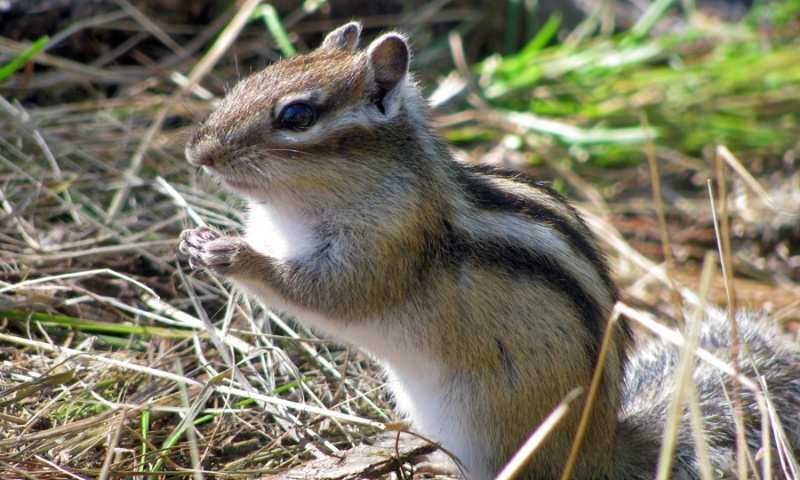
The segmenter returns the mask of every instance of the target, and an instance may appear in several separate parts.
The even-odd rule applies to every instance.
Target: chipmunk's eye
[[[294,103],[285,107],[278,117],[277,124],[279,128],[287,128],[297,130],[302,130],[311,126],[315,120],[315,113],[312,107],[304,103]]]

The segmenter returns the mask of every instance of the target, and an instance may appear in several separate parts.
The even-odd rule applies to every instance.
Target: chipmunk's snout
[[[201,154],[193,150],[187,150],[186,157],[190,164],[200,167],[205,166],[214,166],[214,156],[207,154]]]
[[[191,165],[200,167],[211,166],[215,165],[217,156],[210,147],[209,142],[203,139],[197,140],[193,138],[187,145],[185,151],[185,155],[187,160]]]

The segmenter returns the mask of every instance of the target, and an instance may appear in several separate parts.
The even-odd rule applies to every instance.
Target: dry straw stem
[[[729,222],[727,214],[728,210],[727,193],[724,168],[721,162],[717,160],[717,176],[720,187],[720,200],[722,207],[722,222],[718,220],[717,210],[714,199],[712,181],[708,181],[709,196],[718,251],[721,259],[721,267],[728,303],[728,316],[732,339],[730,350],[731,357],[735,359],[740,358],[739,339],[739,331],[735,319],[735,315],[737,303],[734,289],[732,283],[732,274],[733,260],[731,254],[731,243]],[[742,402],[739,386],[734,383],[732,389],[733,416],[736,427],[737,466],[739,477],[747,476],[748,467],[747,462],[749,451],[747,447],[744,425]],[[769,437],[764,437],[766,455],[765,462],[769,460]],[[765,478],[772,478],[766,474],[770,467],[765,464]],[[739,369],[738,363],[734,362],[734,368]]]
[[[567,394],[562,400],[541,423],[525,442],[501,471],[497,475],[496,480],[513,480],[527,464],[530,458],[547,439],[550,434],[558,424],[569,412],[572,402],[581,396],[583,392],[583,388],[576,388]],[[566,472],[564,478],[568,478]]]
[[[580,420],[565,468],[561,476],[562,480],[569,480],[580,452],[580,449],[583,442],[588,424],[600,386],[608,353],[608,349],[619,320],[619,314],[613,311],[606,326],[606,329],[596,365],[593,374],[588,394],[582,411]]]
[[[663,197],[661,189],[661,182],[652,135],[647,116],[643,111],[641,117],[642,127],[646,134],[645,147],[651,182],[656,214],[658,221],[664,257],[664,265],[667,277],[670,281],[670,289],[671,297],[676,316],[677,325],[682,328],[686,325],[683,317],[679,292],[675,280],[675,264],[672,245],[668,231]]]
[[[697,413],[697,397],[691,375],[694,361],[694,353],[698,346],[701,326],[705,312],[705,305],[701,303],[695,310],[692,316],[685,342],[680,351],[676,375],[675,388],[668,412],[664,435],[659,457],[658,468],[656,475],[656,480],[664,480],[670,477],[673,457],[677,440],[678,428],[681,421],[683,405],[686,400],[696,406],[690,409]],[[698,456],[701,476],[705,480],[713,478],[706,447],[703,439],[702,424],[695,420],[697,415],[692,415],[692,421],[693,433],[696,439],[702,440],[697,445]],[[716,262],[716,256],[712,253],[707,253],[702,271],[700,296],[701,300],[706,298]]]

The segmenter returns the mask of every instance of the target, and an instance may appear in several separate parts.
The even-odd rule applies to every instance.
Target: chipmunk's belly
[[[437,363],[437,359],[422,350],[413,342],[393,336],[385,327],[389,322],[385,318],[373,321],[365,320],[344,324],[310,312],[295,312],[298,322],[328,338],[359,347],[378,361],[383,368],[386,378],[386,385],[394,398],[397,412],[410,423],[411,430],[438,442],[467,465],[475,468],[471,461],[479,456],[479,452],[474,451],[476,432],[470,432],[463,416],[472,400],[471,393],[465,390],[466,385]]]
[[[399,362],[382,362],[386,374],[387,386],[392,393],[396,403],[396,410],[409,421],[411,431],[421,434],[437,442],[456,457],[469,472],[472,479],[488,479],[493,477],[492,473],[482,470],[480,447],[488,440],[482,437],[482,432],[471,431],[469,415],[473,392],[466,391],[464,383],[434,364],[420,365],[411,359]]]

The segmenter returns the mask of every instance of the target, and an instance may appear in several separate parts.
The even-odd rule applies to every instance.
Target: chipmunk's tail
[[[750,457],[749,468],[757,468],[761,476],[765,459],[769,458],[773,478],[800,478],[796,460],[800,455],[800,345],[761,315],[742,311],[737,317],[740,339],[739,367],[742,374],[752,380],[749,385],[740,385],[743,427]],[[620,419],[615,463],[617,471],[614,477],[620,479],[654,478],[664,431],[676,387],[675,380],[679,354],[675,347],[660,339],[648,339],[634,352],[628,365]],[[689,410],[685,401],[681,411],[670,479],[699,479],[704,450],[714,478],[737,478],[736,425],[734,417],[733,385],[736,380],[708,362],[696,358],[692,374],[696,402],[702,415],[704,448],[697,448],[690,422]],[[706,314],[700,336],[700,346],[729,365],[733,364],[730,355],[731,336],[726,315],[718,310]],[[764,422],[768,423],[770,439],[762,438]],[[759,397],[764,399],[759,407]]]

